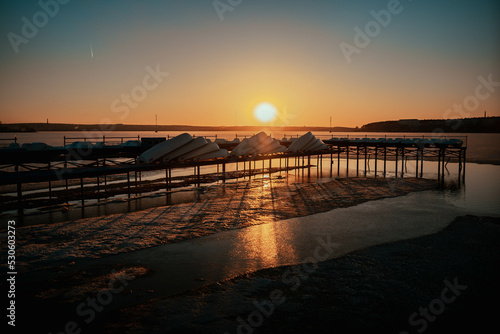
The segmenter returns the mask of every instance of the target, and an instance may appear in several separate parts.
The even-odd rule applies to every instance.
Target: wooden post
[[[165,186],[166,191],[167,193],[170,189],[169,188],[169,179],[168,170],[169,169],[165,168],[165,180],[166,178],[165,183],[166,181]]]
[[[387,146],[385,146],[384,149],[384,170],[383,175],[385,179],[386,176],[386,169],[387,153]]]
[[[337,176],[340,177],[340,146],[337,146],[338,150],[338,156],[337,163],[338,161],[337,172]]]
[[[398,175],[398,154],[399,150],[398,152],[398,147],[396,146],[395,164],[395,176],[397,179]]]
[[[375,172],[374,170],[375,174],[375,179],[377,176],[377,161],[378,149],[376,145],[375,148]]]
[[[440,182],[441,178],[441,164],[440,166],[441,162],[441,149],[439,149],[438,154],[438,182]]]
[[[305,159],[304,155],[301,156],[302,160],[301,158],[302,162],[302,166],[301,170],[302,174],[302,178],[304,177],[305,169]],[[299,161],[300,163],[300,160]]]
[[[459,157],[458,174],[458,180],[460,184],[461,173],[462,169],[462,150],[460,150],[459,153]]]
[[[84,205],[84,191],[83,178],[84,177],[80,178],[81,192],[81,201],[83,207]]]
[[[319,173],[322,178],[322,154],[319,155],[320,163],[319,165],[320,167]]]
[[[311,158],[310,160],[311,156],[309,154],[308,156],[308,179],[310,178],[311,164]]]
[[[366,144],[364,147],[365,151],[364,166],[364,175],[366,178],[367,172],[367,155],[368,147]]]
[[[333,153],[331,153],[330,156],[330,178],[332,178],[333,174]]]
[[[401,154],[402,159],[400,160],[402,160],[401,171],[401,177],[404,177],[405,165],[405,149],[406,148],[402,147],[402,156]]]
[[[198,164],[197,169],[197,185],[199,188],[201,184],[200,177],[200,167]]]
[[[359,177],[359,145],[357,146],[356,157],[356,176]]]
[[[465,168],[466,162],[465,155],[467,152],[467,148],[463,148],[464,154],[464,169],[462,171],[462,178],[465,182]],[[467,140],[467,137],[466,138]]]
[[[64,168],[66,172],[67,166],[67,156],[65,156]],[[67,191],[68,189],[68,180],[66,177],[65,182],[65,187]]]
[[[424,154],[424,150],[422,147],[420,154],[421,152],[421,156],[420,165],[421,163],[420,170],[420,178],[424,177],[423,176],[423,170]]]
[[[223,175],[223,183],[227,182],[226,181],[226,164],[224,163],[222,163]]]
[[[446,153],[446,149],[443,149],[443,153],[442,166],[442,180],[444,183],[444,177],[445,165]]]
[[[134,171],[134,177],[135,191],[136,196],[138,193],[138,182],[137,171]]]
[[[131,196],[130,189],[130,172],[127,172],[127,184],[128,198],[132,197]]]
[[[348,145],[346,149],[346,177],[350,176],[349,175],[349,154],[350,146]]]
[[[104,185],[106,189],[107,183],[107,174],[105,174],[104,177]],[[103,161],[103,167],[107,166],[106,165],[106,158],[104,158]]]
[[[416,154],[416,178],[418,178],[418,171],[419,155],[419,150],[417,147]]]
[[[49,204],[51,204],[52,200],[52,189],[51,182],[49,179],[48,183],[49,189]],[[51,167],[51,163],[49,160],[48,165],[48,169],[50,172]]]

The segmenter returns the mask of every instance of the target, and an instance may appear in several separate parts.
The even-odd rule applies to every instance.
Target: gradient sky
[[[279,110],[279,117],[270,125],[311,126],[328,126],[332,116],[334,126],[360,126],[369,122],[410,118],[450,118],[483,116],[485,109],[489,115],[500,115],[500,86],[479,89],[481,99],[476,98],[480,75],[500,83],[500,2],[496,0],[400,0],[401,13],[392,15],[390,22],[371,38],[370,43],[347,61],[340,47],[341,42],[355,46],[355,27],[365,29],[366,24],[374,20],[371,11],[387,10],[389,1],[363,0],[244,0],[224,13],[222,22],[211,0],[162,1],[158,0],[94,1],[73,0],[59,7],[59,11],[44,24],[39,1],[2,1],[0,5],[1,25],[1,63],[0,119],[3,123],[24,122],[88,123],[154,124],[156,113],[160,124],[221,125],[253,125],[260,124],[253,116],[253,107],[262,102],[272,102]],[[19,44],[17,54],[9,38],[10,32],[23,37],[23,17],[33,24],[34,16],[42,26],[25,44]],[[146,75],[157,68],[170,74],[157,82]],[[469,102],[469,110],[450,111],[453,105]],[[126,101],[121,99],[133,92],[138,99]]]

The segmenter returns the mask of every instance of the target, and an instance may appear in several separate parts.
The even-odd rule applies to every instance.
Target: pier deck
[[[458,179],[464,178],[467,146],[459,139],[443,140],[409,139],[365,138],[361,139],[337,138],[323,139],[329,148],[321,151],[297,153],[279,153],[275,154],[220,158],[209,160],[143,164],[137,163],[137,156],[143,152],[146,148],[119,146],[94,148],[87,151],[85,155],[66,148],[59,148],[44,150],[15,150],[3,149],[0,161],[0,186],[16,185],[18,212],[23,213],[23,184],[48,183],[46,196],[50,204],[52,197],[52,183],[65,180],[65,187],[68,191],[68,180],[79,182],[82,206],[86,199],[85,185],[91,180],[91,184],[97,187],[98,198],[105,197],[107,178],[112,175],[126,175],[126,186],[123,193],[135,193],[131,188],[141,183],[141,173],[151,171],[164,171],[164,188],[167,193],[175,187],[172,176],[172,169],[192,169],[194,174],[181,184],[187,185],[192,184],[196,186],[215,178],[204,178],[199,169],[204,166],[217,166],[217,180],[224,182],[235,175],[226,173],[226,166],[233,165],[236,171],[240,170],[239,177],[250,177],[254,175],[301,168],[310,173],[311,168],[317,168],[318,173],[323,171],[323,162],[329,167],[329,177],[339,176],[341,172],[341,159],[346,161],[346,176],[349,176],[349,163],[356,163],[356,177],[361,173],[366,176],[370,160],[375,161],[375,176],[387,177],[387,164],[394,163],[395,177],[405,177],[407,160],[415,160],[415,178],[423,177],[424,160],[437,161],[438,181],[443,181],[446,164],[451,161],[458,162]],[[231,150],[237,144],[223,143],[221,147]],[[311,156],[316,158],[316,165],[311,165]],[[279,167],[272,167],[275,160],[279,160]],[[379,160],[383,162],[381,170],[377,170]],[[262,169],[255,166],[258,161],[262,163]],[[285,146],[291,142],[281,142]],[[333,167],[337,164],[335,174]],[[268,160],[268,168],[264,165]],[[100,189],[101,183],[105,186]]]

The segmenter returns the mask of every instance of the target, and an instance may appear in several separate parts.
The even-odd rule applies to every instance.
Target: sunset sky
[[[94,123],[154,124],[156,113],[160,124],[219,125],[225,126],[262,124],[254,116],[254,106],[264,102],[272,103],[279,112],[269,125],[312,126],[328,126],[332,116],[334,126],[360,126],[369,122],[410,118],[454,118],[500,115],[500,2],[496,0],[404,0],[400,1],[348,0],[243,0],[123,1],[44,0],[39,1],[2,1],[0,5],[1,25],[1,62],[0,121],[6,122]],[[453,105],[463,105],[462,111]]]

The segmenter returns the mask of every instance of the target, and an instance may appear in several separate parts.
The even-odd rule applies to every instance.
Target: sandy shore
[[[16,260],[20,272],[33,271],[50,268],[59,265],[66,265],[87,259],[92,259],[200,237],[230,230],[328,211],[332,209],[351,206],[371,200],[399,196],[412,192],[433,189],[437,187],[436,181],[410,178],[400,179],[373,179],[367,178],[337,179],[322,183],[289,183],[286,179],[275,178],[272,180],[264,179],[207,187],[195,202],[153,208],[141,211],[111,215],[53,224],[49,224],[17,228],[20,236],[17,240],[18,255]],[[3,243],[2,252],[6,249]]]
[[[434,216],[435,208],[427,212],[434,225],[425,223],[420,226],[413,223],[427,208],[413,208],[411,220],[400,214],[391,218],[389,212],[398,212],[397,197],[421,190],[435,189],[436,182],[419,179],[339,179],[319,184],[289,184],[279,179],[274,182],[255,181],[206,189],[198,202],[157,208],[136,212],[51,225],[30,226],[18,229],[18,283],[21,291],[18,296],[20,325],[39,320],[41,330],[58,332],[73,324],[87,332],[163,332],[162,328],[179,333],[223,332],[236,333],[240,324],[238,318],[245,319],[255,310],[255,304],[278,288],[286,295],[287,302],[280,304],[273,316],[255,328],[256,332],[302,332],[308,328],[317,332],[333,324],[347,332],[356,332],[355,319],[360,313],[371,319],[372,301],[382,296],[382,302],[391,294],[391,280],[384,282],[386,273],[392,271],[398,278],[400,287],[416,273],[429,275],[449,258],[460,267],[459,259],[469,256],[489,261],[495,259],[491,240],[498,237],[498,230],[474,217],[464,219],[468,231],[452,234],[460,240],[447,240],[448,229],[435,235],[433,248],[411,246],[414,241],[402,241],[412,250],[393,250],[371,253],[361,258],[356,258],[361,250],[346,256],[355,256],[342,272],[335,261],[345,261],[346,253],[372,245],[437,232],[449,223],[444,217],[456,217],[443,211]],[[280,223],[285,219],[298,219],[309,229],[323,225],[318,216],[333,208],[346,208],[330,212],[348,212],[336,216],[342,223],[331,222],[332,232],[348,246],[339,253],[344,257],[319,263],[309,274],[300,276],[300,286],[291,291],[288,282],[283,282],[283,273],[294,268],[281,266],[228,280],[195,276],[191,279],[192,292],[173,296],[167,293],[173,281],[186,280],[185,272],[168,260],[186,262],[180,255],[184,243],[208,238],[215,242],[228,233],[243,234],[252,228],[264,231],[269,226]],[[362,328],[386,325],[387,315],[400,310],[394,301],[375,313],[375,322],[361,322]],[[390,225],[373,227],[369,219],[371,212],[384,212]],[[411,287],[414,297],[421,301],[425,300],[428,280],[422,280],[421,286]],[[393,197],[385,200],[386,212],[367,201]],[[88,303],[96,299],[107,305],[92,312]],[[351,209],[360,215],[356,223],[359,228],[350,228]],[[426,254],[435,247],[440,250],[431,262]],[[202,272],[219,271],[208,262]],[[390,227],[405,220],[400,233]],[[409,197],[407,206],[415,207],[414,200],[424,197]],[[276,257],[281,258],[288,252],[285,246]],[[277,266],[270,263],[258,263],[263,268]],[[263,259],[267,262],[266,251],[260,250]],[[439,281],[440,285],[450,274],[446,274]],[[254,256],[245,250],[249,261]],[[443,203],[436,203],[437,208],[444,208]],[[468,271],[469,260],[462,269]],[[488,263],[483,272],[492,269]],[[471,232],[476,236],[469,241]],[[412,226],[414,232],[404,226]]]
[[[498,288],[500,252],[500,219],[462,216],[441,232],[419,238],[376,246],[348,254],[340,258],[318,263],[317,266],[289,266],[267,269],[168,298],[153,300],[145,304],[125,309],[99,325],[114,333],[252,333],[407,333],[484,332],[496,324],[496,301],[500,295]]]

